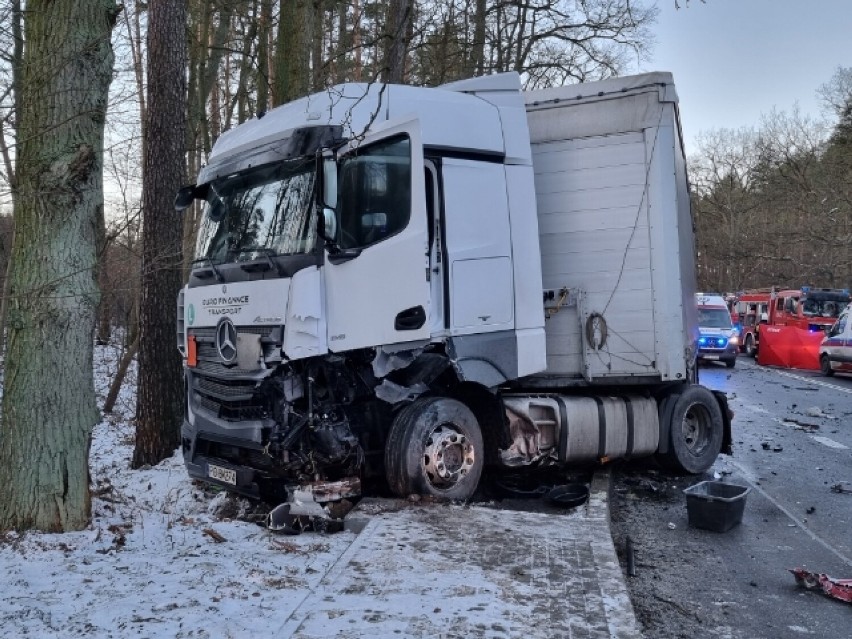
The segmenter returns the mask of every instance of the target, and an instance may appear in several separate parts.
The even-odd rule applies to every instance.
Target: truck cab
[[[806,286],[799,289],[780,290],[772,293],[769,311],[769,324],[779,326],[791,326],[810,331],[827,331],[836,321],[841,312],[850,301],[849,289],[815,288]]]
[[[690,199],[675,90],[670,73],[655,73],[524,93],[517,73],[467,79],[437,88],[348,83],[280,106],[221,135],[196,182],[177,195],[178,210],[203,199],[203,217],[192,272],[178,300],[178,346],[183,357],[187,390],[181,445],[190,476],[251,496],[323,494],[329,502],[357,494],[360,480],[383,475],[396,495],[419,493],[450,499],[469,499],[485,466],[535,467],[657,454],[674,469],[703,473],[732,441],[726,399],[695,383],[695,270]]]

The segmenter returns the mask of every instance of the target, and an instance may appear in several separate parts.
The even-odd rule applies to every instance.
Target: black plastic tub
[[[703,481],[683,490],[686,496],[689,525],[698,528],[718,532],[725,532],[740,524],[744,512],[746,497],[751,488],[734,484],[712,481]]]

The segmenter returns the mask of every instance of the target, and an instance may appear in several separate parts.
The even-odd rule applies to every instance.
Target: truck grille
[[[211,412],[221,419],[235,421],[263,419],[266,415],[265,401],[257,393],[258,384],[269,375],[280,360],[281,332],[277,327],[238,327],[238,334],[260,334],[263,357],[268,366],[249,370],[241,369],[235,366],[226,366],[221,360],[214,343],[216,329],[211,327],[189,328],[189,334],[194,337],[197,345],[197,365],[188,370],[192,404]]]

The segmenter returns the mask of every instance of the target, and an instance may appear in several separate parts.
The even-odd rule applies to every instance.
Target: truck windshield
[[[204,216],[198,236],[195,255],[197,259],[208,258],[216,263],[267,259],[270,255],[303,254],[312,252],[316,244],[316,226],[314,222],[313,192],[314,186],[314,163],[311,158],[262,166],[218,179],[210,184]]]
[[[711,328],[728,329],[732,328],[731,318],[729,313],[726,309],[720,308],[698,308],[698,323],[701,328]]]
[[[803,304],[802,311],[803,315],[809,317],[821,317],[834,318],[838,317],[841,307],[841,303],[831,300],[826,300],[806,299]]]

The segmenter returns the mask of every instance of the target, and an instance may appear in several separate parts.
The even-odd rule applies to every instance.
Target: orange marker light
[[[196,339],[194,335],[189,335],[187,342],[187,366],[192,367],[197,366],[197,346]]]

